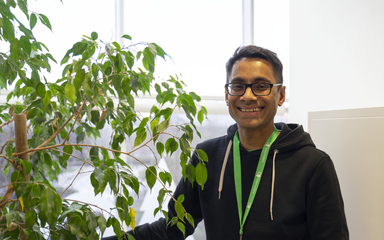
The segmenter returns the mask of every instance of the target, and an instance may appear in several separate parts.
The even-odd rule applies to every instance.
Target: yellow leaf
[[[131,220],[130,225],[133,231],[134,231],[135,225],[135,213],[134,209],[130,207],[130,211],[129,214],[131,218]]]
[[[22,208],[22,212],[24,208],[23,197],[20,197],[19,200],[20,204]]]

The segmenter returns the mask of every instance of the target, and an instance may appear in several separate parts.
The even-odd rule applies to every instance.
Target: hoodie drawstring
[[[276,156],[278,153],[279,152],[278,149],[275,149],[274,152],[273,160],[272,175],[271,193],[270,206],[270,211],[271,219],[273,222],[273,201],[274,193],[275,177],[275,160]]]
[[[219,186],[218,190],[219,194],[219,199],[221,198],[221,194],[223,183],[224,175],[226,167],[228,160],[229,155],[232,145],[232,140],[230,140],[229,145],[228,143],[227,149],[224,160],[220,176]]]

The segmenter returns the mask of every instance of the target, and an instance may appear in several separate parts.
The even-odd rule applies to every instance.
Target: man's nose
[[[253,94],[252,88],[250,86],[246,86],[246,89],[244,95],[242,97],[246,99],[250,99],[257,98],[257,96]]]

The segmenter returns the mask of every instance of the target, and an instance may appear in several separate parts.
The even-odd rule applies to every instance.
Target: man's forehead
[[[272,63],[268,60],[264,58],[260,57],[243,57],[235,61],[235,64],[243,61],[258,61],[262,62],[267,63],[267,64],[272,66]]]

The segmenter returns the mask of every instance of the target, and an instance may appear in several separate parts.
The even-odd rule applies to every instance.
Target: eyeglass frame
[[[272,88],[272,87],[277,86],[282,86],[282,84],[281,83],[277,84],[274,84],[262,82],[257,82],[249,84],[244,83],[240,82],[239,82],[235,84],[242,84],[246,86],[245,87],[244,92],[240,95],[234,95],[230,93],[228,87],[230,84],[234,84],[235,83],[226,83],[225,86],[227,93],[232,96],[243,96],[246,92],[247,88],[249,87],[254,95],[257,96],[266,96],[270,95]],[[268,85],[270,86],[270,90],[268,94],[264,94],[260,95],[261,94],[255,94],[253,91],[252,85],[256,84],[260,84],[258,83],[263,83]]]

